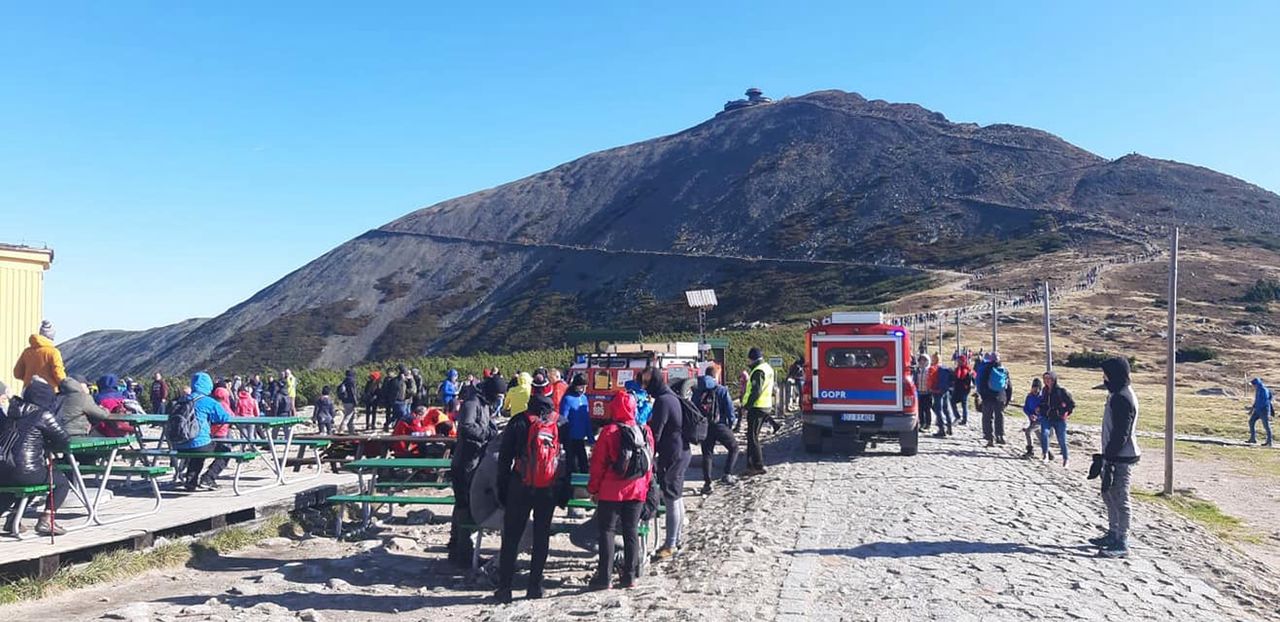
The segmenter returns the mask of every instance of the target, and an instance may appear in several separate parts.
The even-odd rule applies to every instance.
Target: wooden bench
[[[327,503],[341,506],[345,504],[362,504],[364,508],[364,524],[368,526],[372,512],[372,507],[376,505],[416,505],[453,506],[456,499],[452,496],[429,497],[361,494],[353,494],[351,495],[334,495],[327,498]],[[335,514],[335,538],[341,538],[343,513],[339,510]]]
[[[393,482],[379,482],[374,485],[375,490],[390,490],[419,488],[442,489],[448,489],[452,487],[452,482],[414,481]]]
[[[13,522],[13,528],[8,535],[18,539],[23,539],[20,533],[20,527],[21,517],[25,512],[31,498],[48,494],[51,490],[51,486],[45,482],[41,484],[0,486],[0,493],[12,495],[18,498],[18,502],[13,511],[16,518]]]
[[[148,465],[111,465],[108,474],[108,466],[96,464],[78,464],[80,475],[96,475],[100,477],[108,475],[125,475],[126,481],[133,476],[138,476],[148,482],[152,493],[153,505],[149,510],[105,519],[95,517],[94,522],[99,525],[112,524],[158,513],[162,502],[162,497],[159,487],[159,479],[172,473],[174,469],[168,466]],[[59,464],[55,466],[59,471],[68,472],[74,472],[74,468],[68,464]]]

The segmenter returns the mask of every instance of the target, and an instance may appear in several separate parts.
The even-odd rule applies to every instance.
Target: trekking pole
[[[47,495],[47,506],[46,510],[49,515],[49,532],[51,545],[55,543],[55,534],[56,526],[55,522],[54,485],[54,480],[53,476],[54,468],[52,456],[47,456],[47,464],[49,489]]]

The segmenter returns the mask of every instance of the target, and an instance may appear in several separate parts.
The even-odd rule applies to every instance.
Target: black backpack
[[[355,397],[352,389],[349,383],[345,381],[338,386],[338,399],[345,404],[355,402]]]
[[[649,473],[653,465],[653,449],[648,442],[648,438],[644,430],[638,425],[626,425],[618,424],[620,440],[620,448],[617,461],[612,465],[614,472],[626,480],[635,480]]]
[[[699,401],[697,404],[698,408],[707,419],[709,425],[719,423],[721,418],[720,407],[720,403],[717,386],[717,390],[705,390],[701,392]]]
[[[196,439],[201,431],[201,426],[194,407],[196,400],[205,398],[203,396],[194,399],[188,398],[177,401],[168,415],[165,427],[165,435],[171,445],[186,444]]]
[[[705,414],[687,398],[679,396],[683,418],[682,429],[682,436],[684,441],[690,444],[700,444],[708,437],[709,421]]]

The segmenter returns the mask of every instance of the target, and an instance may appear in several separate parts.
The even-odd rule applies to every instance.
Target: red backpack
[[[561,447],[558,435],[558,417],[553,411],[546,420],[534,415],[526,415],[529,426],[525,454],[517,466],[517,470],[521,476],[523,484],[531,488],[550,488],[555,482],[559,465]]]

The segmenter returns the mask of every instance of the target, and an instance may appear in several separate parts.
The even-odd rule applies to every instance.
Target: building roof
[[[47,248],[38,248],[22,245],[17,245],[4,243],[0,243],[0,259],[4,259],[18,261],[42,264],[44,268],[48,268],[54,258],[54,250]]]

